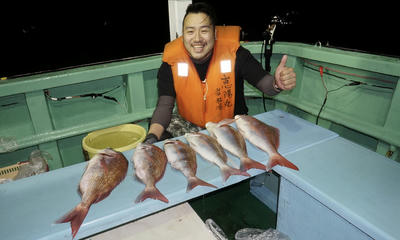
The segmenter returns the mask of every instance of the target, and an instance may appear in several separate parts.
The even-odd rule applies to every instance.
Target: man
[[[188,6],[183,22],[183,36],[169,43],[165,47],[163,55],[163,61],[158,74],[158,89],[159,99],[153,115],[150,127],[145,142],[152,143],[171,136],[165,134],[171,132],[174,137],[181,135],[188,131],[197,131],[204,127],[205,123],[209,121],[217,122],[225,118],[232,118],[237,114],[247,114],[243,88],[244,79],[257,88],[268,95],[273,96],[284,90],[290,90],[296,86],[296,75],[292,68],[285,67],[287,56],[283,57],[273,76],[269,75],[262,67],[260,63],[244,48],[240,46],[239,41],[240,27],[215,27],[216,18],[213,9],[205,3],[195,3]],[[172,111],[176,100],[179,114],[172,117]]]

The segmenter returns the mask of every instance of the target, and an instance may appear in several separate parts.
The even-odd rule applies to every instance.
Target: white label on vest
[[[180,76],[187,77],[188,75],[188,64],[186,63],[178,63],[178,76]]]
[[[222,60],[220,63],[221,73],[227,73],[231,72],[231,60]]]

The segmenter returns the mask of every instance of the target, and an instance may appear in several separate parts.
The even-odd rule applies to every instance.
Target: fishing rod
[[[120,87],[121,86],[117,86],[109,90],[99,93],[91,93],[79,95],[62,97],[55,97],[50,95],[49,90],[46,90],[44,91],[47,98],[53,101],[61,101],[69,99],[78,98],[82,98],[89,97],[93,99],[100,97],[105,99],[113,101],[117,103],[119,103],[117,99],[114,97],[106,95],[107,94],[116,89]]]
[[[286,25],[291,24],[291,22],[277,15],[276,15],[271,18],[271,19],[270,23],[266,29],[262,34],[263,38],[263,42],[262,44],[260,57],[261,61],[260,61],[262,65],[262,59],[264,55],[264,66],[265,70],[269,73],[271,72],[271,64],[270,64],[273,51],[273,45],[275,41],[274,36],[276,29],[277,25]],[[266,111],[265,100],[265,95],[264,93],[262,94],[264,111]],[[285,14],[288,16],[289,14],[290,13]]]

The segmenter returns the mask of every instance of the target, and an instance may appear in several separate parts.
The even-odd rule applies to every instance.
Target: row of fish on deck
[[[145,184],[145,188],[136,199],[136,203],[143,201],[148,198],[156,199],[168,203],[168,199],[155,187],[156,183],[163,177],[167,163],[184,174],[188,181],[187,192],[199,185],[218,188],[200,179],[196,175],[197,166],[196,153],[206,160],[220,167],[223,181],[225,181],[232,175],[250,176],[246,171],[252,168],[264,170],[270,170],[275,164],[298,170],[296,166],[278,153],[279,141],[279,129],[268,125],[251,116],[245,115],[239,115],[232,119],[227,119],[217,123],[210,122],[205,125],[211,136],[198,132],[186,133],[185,137],[189,145],[179,140],[171,139],[164,142],[164,150],[152,144],[140,143],[136,148],[132,158],[136,178]],[[116,186],[125,178],[128,167],[128,162],[124,155],[111,149],[105,149],[93,157],[89,162],[79,184],[79,190],[82,200],[75,208],[55,222],[62,223],[70,222],[73,239],[74,238],[86,216],[91,205],[100,201],[107,197]],[[248,157],[245,139],[269,155],[269,160],[266,166]],[[228,163],[228,157],[224,149],[240,158],[240,169],[233,168]],[[238,130],[229,125],[232,121],[236,123]]]

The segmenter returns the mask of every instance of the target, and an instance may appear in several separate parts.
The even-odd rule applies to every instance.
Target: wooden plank
[[[215,239],[211,232],[205,225],[188,203],[184,203],[141,219],[121,226],[112,230],[86,238],[86,240],[107,240],[111,239],[128,240],[140,239],[143,240],[162,239],[167,240],[181,240],[190,239],[194,240]]]

